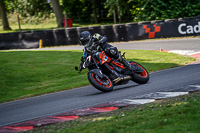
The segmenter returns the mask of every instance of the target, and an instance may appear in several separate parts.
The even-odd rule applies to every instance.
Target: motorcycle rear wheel
[[[148,72],[143,66],[136,62],[130,61],[128,62],[132,65],[136,65],[142,69],[143,69],[143,72],[141,73],[134,73],[132,76],[132,80],[137,83],[140,84],[144,84],[148,82],[149,80],[149,73]]]
[[[101,78],[96,74],[92,72],[89,72],[88,75],[88,79],[91,84],[97,89],[103,92],[109,92],[113,90],[113,84],[111,80],[106,76],[105,74],[106,78],[104,77],[103,79]]]

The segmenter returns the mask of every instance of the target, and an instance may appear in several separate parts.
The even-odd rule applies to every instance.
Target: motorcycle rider
[[[84,51],[83,58],[87,58],[90,54],[98,52],[105,51],[106,54],[110,57],[116,59],[120,62],[124,64],[128,69],[132,71],[133,69],[129,62],[122,58],[121,54],[119,53],[117,48],[107,43],[107,38],[103,36],[99,35],[101,34],[95,33],[92,37],[92,34],[88,31],[84,31],[80,33],[80,39],[79,37],[80,43],[80,44],[84,46]],[[119,80],[120,77],[118,73],[117,73],[113,70],[111,74],[114,80]]]

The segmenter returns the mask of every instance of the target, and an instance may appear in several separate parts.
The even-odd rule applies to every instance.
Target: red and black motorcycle
[[[85,60],[81,59],[80,69],[78,70],[78,68],[76,65],[75,69],[79,71],[80,71],[81,73],[82,69],[88,68],[89,70],[88,75],[88,79],[93,86],[97,89],[104,92],[108,92],[112,91],[114,86],[119,85],[125,84],[129,82],[129,80],[131,80],[139,84],[144,84],[148,82],[149,80],[149,75],[146,69],[141,65],[140,64],[133,61],[129,61],[130,64],[134,66],[131,67],[135,68],[134,70],[130,70],[123,65],[123,64],[116,60],[106,55],[104,51],[100,52],[98,52],[91,55],[86,58]],[[113,75],[113,72],[117,72],[119,76],[120,77],[114,79]],[[125,58],[125,53],[121,56],[124,58]]]

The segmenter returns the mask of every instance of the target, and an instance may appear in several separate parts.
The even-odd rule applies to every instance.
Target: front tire
[[[140,84],[144,84],[148,82],[149,80],[149,73],[148,72],[143,66],[138,63],[132,61],[128,62],[132,65],[136,65],[142,69],[144,71],[141,73],[137,73],[135,72],[132,76],[132,80],[137,83]]]
[[[103,79],[101,78],[96,74],[92,72],[89,72],[88,75],[88,79],[91,84],[97,89],[103,92],[109,92],[113,90],[113,84],[109,77],[108,78],[105,74],[106,78],[104,77]]]

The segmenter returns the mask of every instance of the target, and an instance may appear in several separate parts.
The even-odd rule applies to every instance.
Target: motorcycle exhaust
[[[123,80],[130,80],[131,78],[131,76],[127,75],[129,76],[123,77]]]
[[[119,77],[113,80],[113,81],[115,85],[122,81],[126,81],[132,79],[131,76],[126,76],[124,77]]]
[[[121,81],[121,77],[119,77],[113,80],[114,85],[115,84],[116,84]]]

